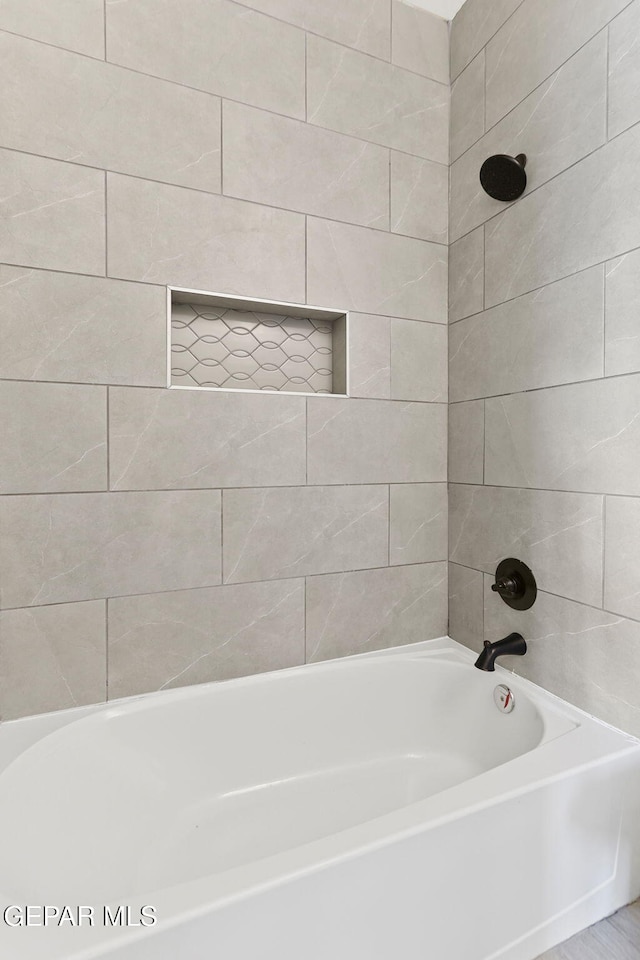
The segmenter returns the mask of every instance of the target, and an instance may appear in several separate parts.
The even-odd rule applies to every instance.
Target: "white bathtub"
[[[15,960],[313,960],[527,960],[640,895],[640,742],[600,723],[501,669],[490,675],[473,669],[474,654],[447,639],[370,655],[227,682],[194,687],[0,725],[0,908],[15,907],[0,923],[0,957]],[[154,926],[104,926],[104,905],[130,907],[129,922],[139,922],[141,907],[154,907]],[[493,690],[506,682],[515,695],[515,710],[505,715],[494,705]],[[30,919],[47,925],[16,925],[31,905]],[[60,924],[62,907],[72,908]]]

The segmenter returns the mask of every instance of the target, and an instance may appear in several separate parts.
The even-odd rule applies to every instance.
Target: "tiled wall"
[[[163,0],[18,0],[0,4],[0,450],[0,716],[7,718],[192,682],[222,678],[437,636],[446,632],[446,524],[448,33],[446,22],[395,0]],[[165,284],[351,310],[352,400],[166,390]]]
[[[451,37],[452,97],[450,232],[450,635],[474,647],[519,629],[530,642],[530,653],[507,665],[604,719],[640,735],[640,247],[640,0],[469,0],[454,20]],[[482,193],[477,174],[483,158],[497,152],[528,154],[526,196],[507,208]],[[510,610],[489,588],[498,560],[515,555],[532,566],[541,592],[534,607],[525,614]]]

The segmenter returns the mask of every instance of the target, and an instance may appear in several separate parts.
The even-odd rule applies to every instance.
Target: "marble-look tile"
[[[399,0],[392,0],[392,63],[445,84],[449,84],[449,30],[447,21],[427,11]]]
[[[109,632],[109,699],[197,683],[223,680],[303,664],[305,652],[304,617],[304,580],[292,580],[246,584],[111,599],[108,608]]]
[[[500,560],[510,556],[519,558],[534,570],[539,589],[594,605],[602,605],[603,497],[598,495],[452,484],[450,491],[449,542],[449,559],[453,561],[493,575]]]
[[[391,367],[390,350],[390,326],[393,321],[386,317],[351,313],[349,317],[349,393],[352,397],[376,399],[389,399]]]
[[[289,578],[321,573],[381,566],[388,561],[388,490],[386,486],[352,486],[302,487],[292,488],[264,488],[224,491],[223,520],[224,530],[223,559],[225,583]]]
[[[305,38],[301,30],[226,0],[190,0],[187,14],[182,0],[166,0],[159,6],[156,0],[106,0],[107,58],[110,62],[181,84],[295,117],[304,118],[305,104]]]
[[[115,387],[110,392],[109,423],[110,449],[110,476],[112,489],[156,489],[297,484],[305,483],[305,400],[297,397],[193,390],[142,390],[138,388]]]
[[[452,162],[482,137],[485,131],[484,120],[485,105],[484,98],[485,60],[483,49],[464,70],[451,86],[450,157]]]
[[[436,484],[402,484],[390,486],[390,526],[389,559],[391,565],[422,563],[447,559],[447,485]]]
[[[224,102],[224,186],[226,195],[357,224],[387,228],[389,220],[389,158],[387,149],[298,121],[232,102]]]
[[[440,482],[446,480],[446,405],[391,401],[359,400],[352,399],[328,401],[323,398],[310,398],[307,403],[308,440],[307,445],[308,482],[318,484],[398,483],[407,482]]]
[[[451,483],[483,483],[484,467],[484,400],[450,404],[448,412],[449,427],[448,444],[448,478]]]
[[[510,208],[485,226],[486,262],[486,306],[493,305],[604,260],[611,259],[640,245],[640,166],[635,162],[640,149],[640,126],[635,126],[615,139]]]
[[[166,292],[163,288],[114,280],[0,265],[0,377],[35,380],[159,386],[166,384]]]
[[[10,608],[215,585],[221,582],[220,491],[175,491],[134,493],[88,493],[3,497],[0,503],[0,607]]]
[[[391,398],[397,400],[416,400],[428,402],[447,402],[447,327],[437,324],[420,323],[414,320],[392,320],[391,325]]]
[[[448,167],[431,161],[391,151],[391,230],[397,233],[446,244],[448,235]]]
[[[590,38],[594,36],[621,10],[628,4],[630,0],[589,0],[588,5],[579,0],[524,0],[515,13],[488,44],[486,50],[486,118],[488,126],[492,126],[580,49]]]
[[[450,401],[456,401],[510,393],[600,377],[603,371],[604,284],[602,266],[597,266],[449,326],[449,345]]]
[[[307,612],[307,662],[314,662],[371,651],[446,635],[447,613],[447,576],[446,563],[440,562],[308,578],[307,583],[306,608]]]
[[[610,138],[615,136],[633,124],[640,121],[640,106],[637,92],[640,88],[640,46],[637,41],[640,34],[640,4],[632,3],[609,25],[609,71],[608,134]]]
[[[481,651],[483,644],[483,601],[483,573],[454,563],[449,563],[448,569],[449,621],[449,637],[477,652]]]
[[[104,490],[107,486],[106,390],[102,387],[71,384],[57,384],[11,381],[2,381],[0,385],[0,447],[2,451],[3,465],[0,481],[0,494]]]
[[[538,960],[600,960],[604,957],[613,958],[617,960],[637,960],[638,956],[637,946],[638,942],[638,907],[628,907],[573,936],[567,941],[544,953]],[[637,915],[635,921],[633,915]]]
[[[640,375],[622,377],[559,387],[494,399],[486,400],[486,457],[485,480],[488,484],[640,496],[640,475],[637,468],[640,439]]]
[[[216,97],[53,47],[7,34],[0,34],[0,80],[4,94],[0,104],[0,123],[3,146],[36,154],[216,192],[220,192],[220,101]]]
[[[255,204],[112,174],[108,174],[108,274],[114,277],[271,299],[304,302],[304,216]]]
[[[0,5],[0,29],[73,50],[91,57],[103,58],[105,50],[104,31],[104,0],[56,0],[55,5],[49,0],[4,0]]]
[[[606,497],[605,556],[604,605],[607,609],[629,617],[640,619],[640,584],[638,580],[638,562],[640,558],[640,500],[634,498]]]
[[[606,142],[606,36],[602,33],[588,44],[457,160],[451,166],[451,200],[450,221],[451,235],[454,239],[505,210],[505,203],[489,197],[480,186],[479,171],[486,157],[499,153],[527,155],[527,189],[529,193]]]
[[[297,0],[239,0],[246,6],[283,20],[314,33],[381,58],[388,60],[390,52],[390,21],[389,0],[325,0],[321,3],[310,3]]]
[[[520,5],[524,0],[466,0],[452,21],[450,34],[451,54],[451,79],[455,80],[462,71],[472,60]]]
[[[502,665],[529,679],[587,712],[636,736],[640,735],[640,709],[637,696],[637,678],[640,671],[640,624],[609,613],[540,591],[534,606],[526,611],[511,610],[490,588],[493,579],[485,574],[485,639],[496,640],[513,631],[520,632],[527,640],[528,650],[524,657],[504,657]]]
[[[449,250],[449,321],[452,322],[482,311],[484,303],[484,228],[480,227],[450,245]]]
[[[309,217],[307,226],[308,250],[307,264],[308,276],[307,298],[309,302],[332,305],[342,309],[442,323],[446,323],[447,303],[447,248],[442,245]]]
[[[75,165],[0,149],[0,262],[101,275],[105,273],[105,233],[104,172]]]
[[[106,697],[106,646],[104,601],[93,601],[0,612],[0,719],[4,720],[104,701]]]
[[[608,262],[605,266],[605,373],[609,376],[640,371],[640,327],[637,322],[640,311],[640,251],[634,251]]]
[[[449,91],[447,86],[311,35],[307,39],[307,118],[310,123],[446,164],[448,160]]]

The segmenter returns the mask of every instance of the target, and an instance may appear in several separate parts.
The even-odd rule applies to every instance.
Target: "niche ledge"
[[[168,287],[168,386],[172,388],[253,392],[272,392],[302,395],[348,396],[347,312],[306,305],[239,297],[181,288]]]

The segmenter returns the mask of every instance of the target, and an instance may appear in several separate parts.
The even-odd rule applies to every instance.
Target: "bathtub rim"
[[[549,708],[573,719],[574,728],[540,744],[528,752],[432,796],[340,832],[218,874],[214,874],[126,899],[131,904],[153,903],[162,921],[159,926],[144,929],[126,928],[101,931],[94,928],[90,946],[85,938],[55,938],[64,953],[50,952],[42,948],[24,954],[25,960],[96,960],[135,938],[155,935],[278,886],[328,868],[338,862],[362,856],[460,818],[500,804],[609,763],[615,763],[640,754],[640,740],[592,716],[533,683],[497,665],[496,672],[487,676],[492,684],[504,682],[529,697],[542,712]],[[0,772],[31,744],[45,737],[44,728],[53,732],[95,713],[143,701],[183,697],[220,683],[216,682],[143,694],[102,703],[0,723]],[[224,686],[265,682],[269,677],[362,659],[434,657],[472,664],[477,654],[446,636],[423,642],[223,681]],[[16,733],[14,749],[8,752],[3,741],[8,733]]]

